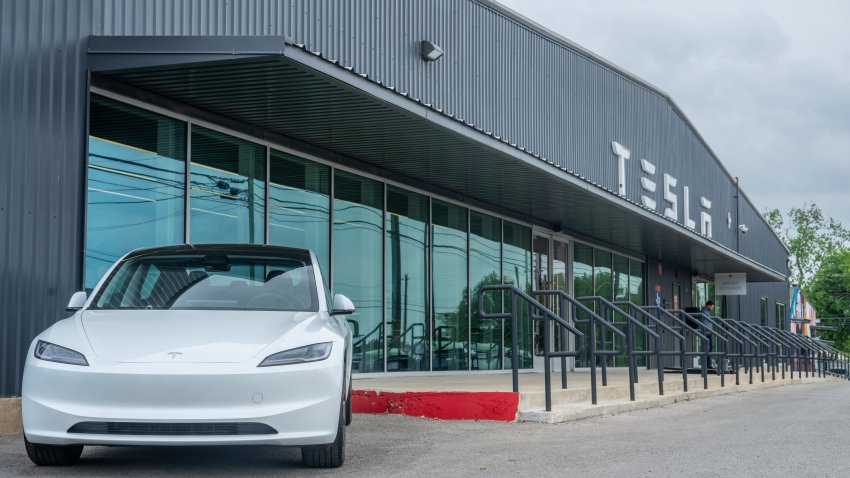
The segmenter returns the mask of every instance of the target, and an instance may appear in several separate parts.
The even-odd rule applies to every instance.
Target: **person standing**
[[[713,311],[715,307],[714,302],[709,300],[705,305],[701,312],[704,317],[703,321],[705,335],[707,336],[708,340],[708,349],[709,353],[713,352],[713,336],[711,331],[713,330],[713,323],[709,319],[712,317]],[[707,360],[709,368],[711,367],[711,359],[710,356]]]

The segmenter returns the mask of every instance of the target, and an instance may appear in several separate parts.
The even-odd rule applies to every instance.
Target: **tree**
[[[850,243],[850,230],[844,228],[840,222],[830,217],[826,218],[818,206],[813,203],[809,205],[804,203],[803,208],[791,208],[787,216],[788,222],[778,209],[766,210],[763,214],[767,221],[778,234],[790,251],[791,271],[791,281],[800,285],[803,290],[807,292],[807,287],[815,273],[828,256],[836,251],[843,249]]]
[[[807,290],[807,297],[815,308],[821,324],[836,327],[834,331],[819,331],[818,336],[825,339],[834,341],[837,348],[846,351],[850,350],[850,249],[845,249],[835,251],[827,256],[815,274]]]

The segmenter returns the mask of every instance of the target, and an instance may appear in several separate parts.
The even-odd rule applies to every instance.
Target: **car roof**
[[[148,248],[136,249],[128,254],[124,259],[130,259],[142,256],[155,255],[176,255],[188,253],[207,254],[211,253],[226,254],[252,254],[272,256],[299,257],[310,259],[310,251],[306,249],[270,245],[252,244],[183,244],[179,245],[163,246]]]

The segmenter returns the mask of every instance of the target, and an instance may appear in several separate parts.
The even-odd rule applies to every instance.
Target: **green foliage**
[[[791,252],[791,281],[800,285],[804,292],[808,292],[808,286],[817,271],[829,255],[837,251],[845,248],[850,241],[850,230],[844,228],[840,222],[830,217],[826,218],[818,206],[813,203],[808,205],[804,204],[802,208],[792,208],[787,215],[787,223],[784,215],[778,209],[768,210],[763,213],[766,220],[777,233]]]
[[[807,297],[816,309],[822,325],[834,326],[838,329],[834,331],[818,331],[818,336],[827,340],[835,341],[836,348],[846,351],[850,351],[850,249],[843,248],[832,252],[823,261],[806,290]]]

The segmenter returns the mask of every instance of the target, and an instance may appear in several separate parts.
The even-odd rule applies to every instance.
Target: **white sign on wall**
[[[640,197],[641,204],[645,207],[654,211],[663,212],[664,216],[678,223],[707,237],[712,239],[712,219],[711,215],[712,201],[706,197],[698,196],[700,209],[697,217],[692,210],[691,192],[689,186],[683,184],[680,189],[676,187],[679,183],[678,179],[667,173],[656,175],[656,165],[646,159],[640,159],[640,183],[642,191]],[[612,150],[618,161],[618,195],[627,197],[626,184],[626,163],[631,157],[631,151],[616,141],[612,141]],[[663,202],[659,204],[657,190],[660,186]],[[656,181],[662,181],[660,185]],[[682,205],[680,209],[680,198]]]
[[[746,273],[717,273],[715,276],[715,295],[746,295]]]

